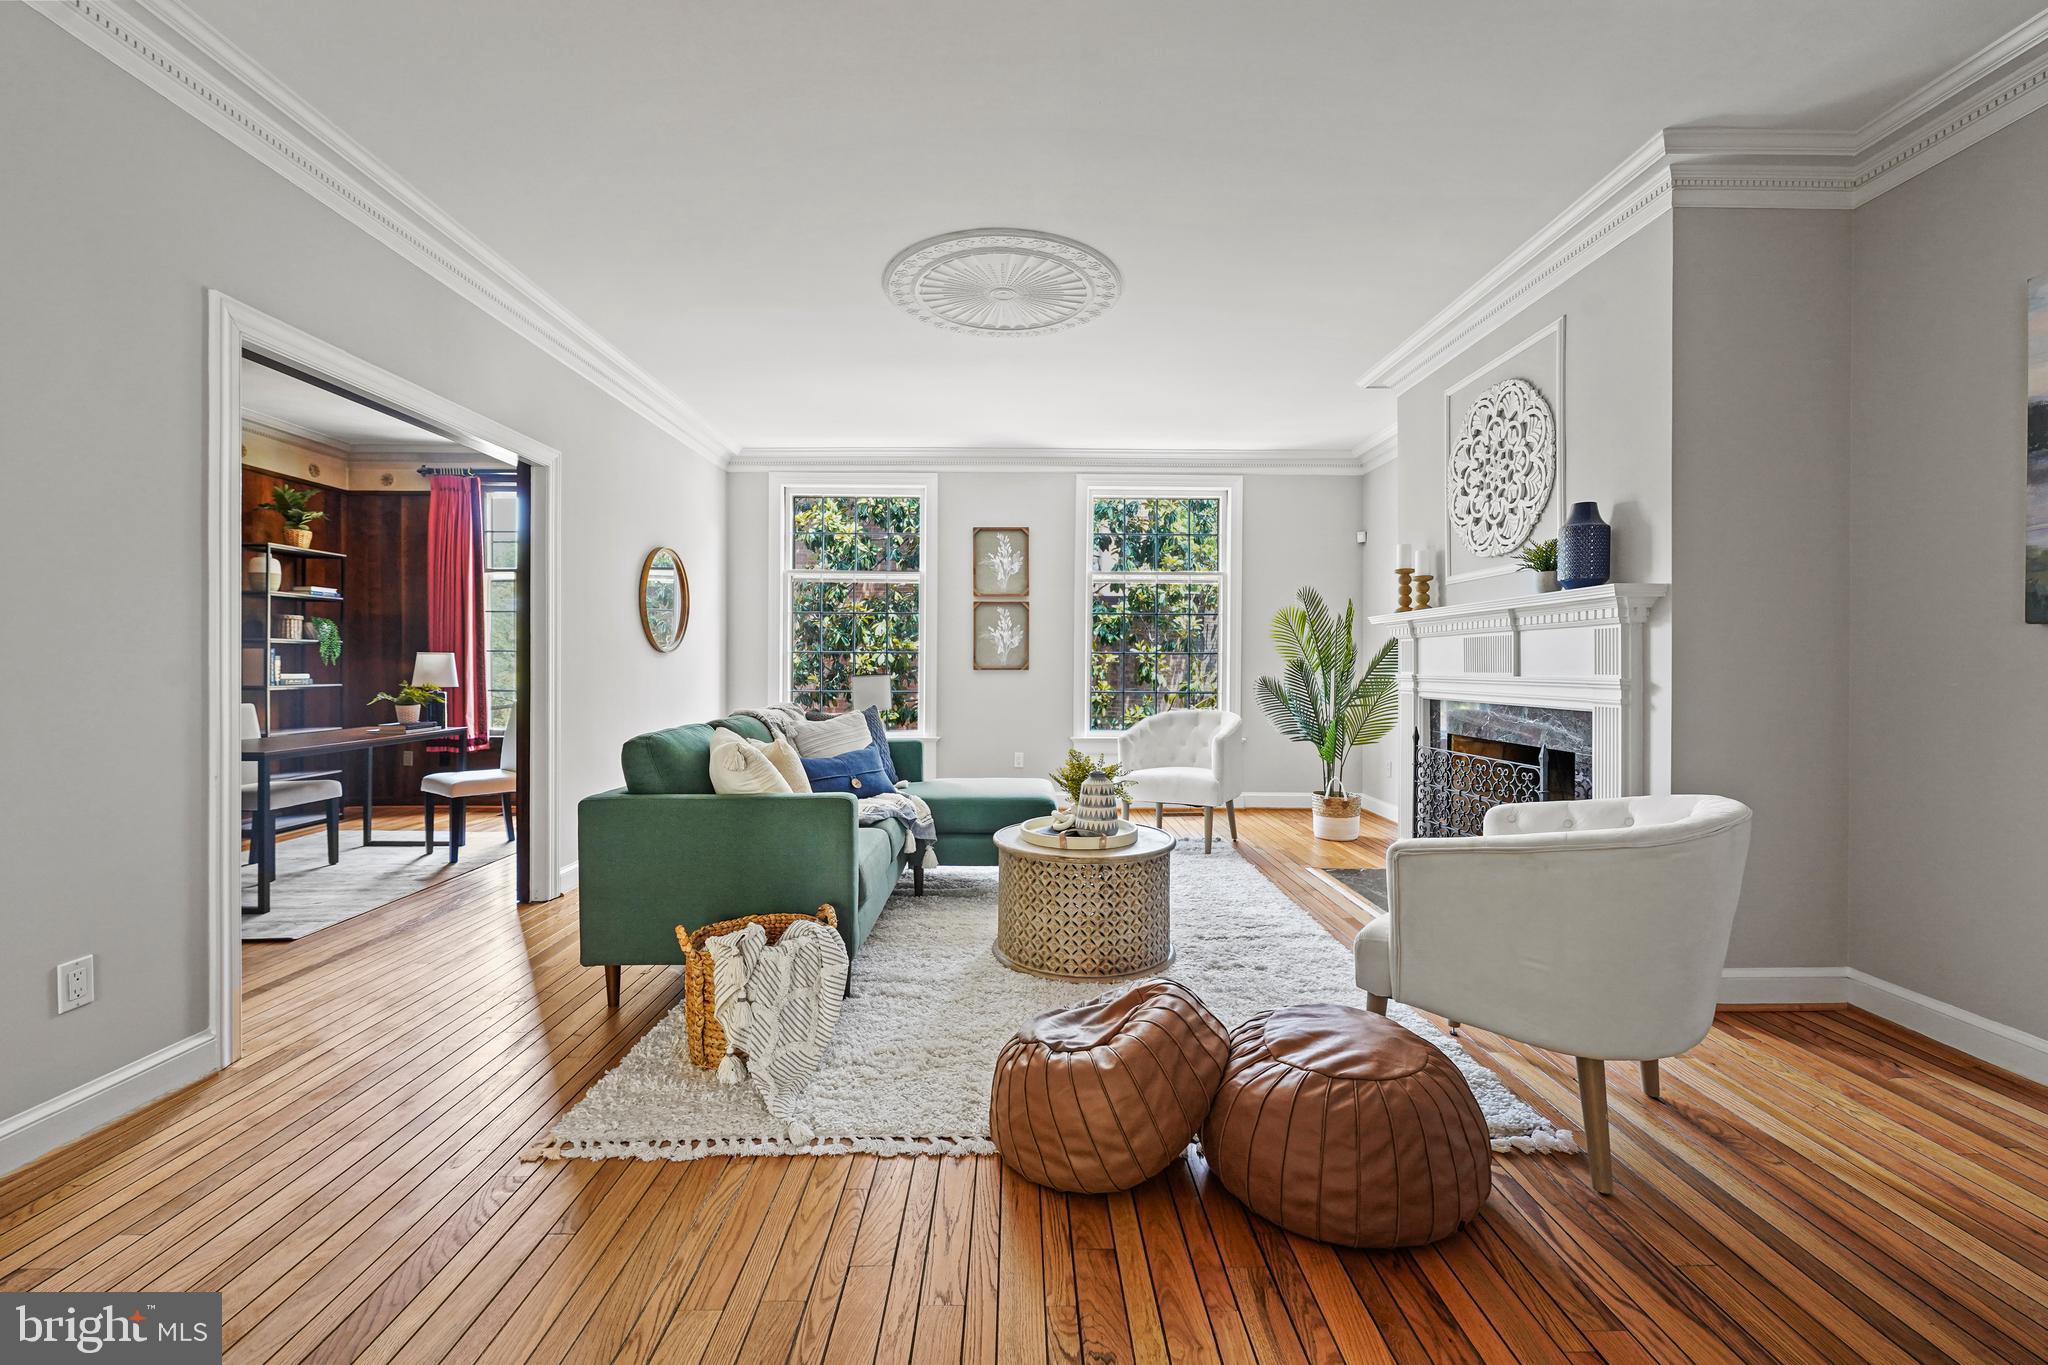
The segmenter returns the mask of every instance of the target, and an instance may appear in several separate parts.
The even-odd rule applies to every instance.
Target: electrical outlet
[[[58,1014],[92,1003],[94,999],[94,957],[88,955],[59,965],[58,970]]]
[[[1384,776],[1388,778],[1394,777],[1395,773],[1394,769],[1395,767],[1393,759],[1390,757],[1385,760],[1384,767]]]
[[[1019,769],[1023,768],[1025,756],[1022,751],[1013,752],[1013,768]]]

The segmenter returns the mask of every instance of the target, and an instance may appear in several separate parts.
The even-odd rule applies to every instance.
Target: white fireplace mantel
[[[1588,711],[1592,714],[1594,797],[1637,795],[1645,791],[1647,733],[1645,625],[1670,588],[1661,584],[1608,584],[1603,586],[1373,616],[1370,623],[1388,628],[1399,643],[1400,721],[1396,745],[1401,835],[1413,829],[1413,738],[1430,700],[1450,700]]]

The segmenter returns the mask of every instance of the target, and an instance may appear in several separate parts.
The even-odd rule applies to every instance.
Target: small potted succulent
[[[1559,591],[1558,574],[1559,545],[1556,538],[1546,540],[1530,542],[1522,548],[1519,557],[1523,566],[1523,583],[1539,593]]]
[[[302,489],[280,483],[273,490],[270,500],[258,507],[275,512],[284,523],[284,541],[298,549],[311,548],[312,536],[311,523],[324,517],[324,512],[310,509],[308,503],[318,494],[318,490]]]
[[[419,722],[422,706],[430,702],[440,702],[445,700],[445,692],[437,687],[415,685],[409,682],[401,685],[396,694],[380,693],[371,699],[369,706],[384,702],[393,702],[398,722],[412,724]]]

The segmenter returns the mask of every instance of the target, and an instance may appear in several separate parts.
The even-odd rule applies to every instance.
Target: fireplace
[[[1593,729],[1591,712],[1557,708],[1431,698],[1425,705],[1426,724],[1414,733],[1413,834],[1422,837],[1467,837],[1482,834],[1485,813],[1496,805],[1551,800],[1585,799],[1593,794]]]

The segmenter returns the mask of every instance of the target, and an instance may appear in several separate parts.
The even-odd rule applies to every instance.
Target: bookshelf
[[[246,542],[244,552],[242,646],[243,665],[242,698],[256,705],[265,735],[331,730],[343,726],[341,666],[322,663],[311,622],[322,616],[343,627],[346,612],[348,556],[342,553],[268,542]],[[305,634],[297,638],[286,635],[285,618],[290,616],[306,617]],[[292,772],[294,778],[338,777],[335,770]],[[306,681],[291,680],[294,674],[305,675]]]

